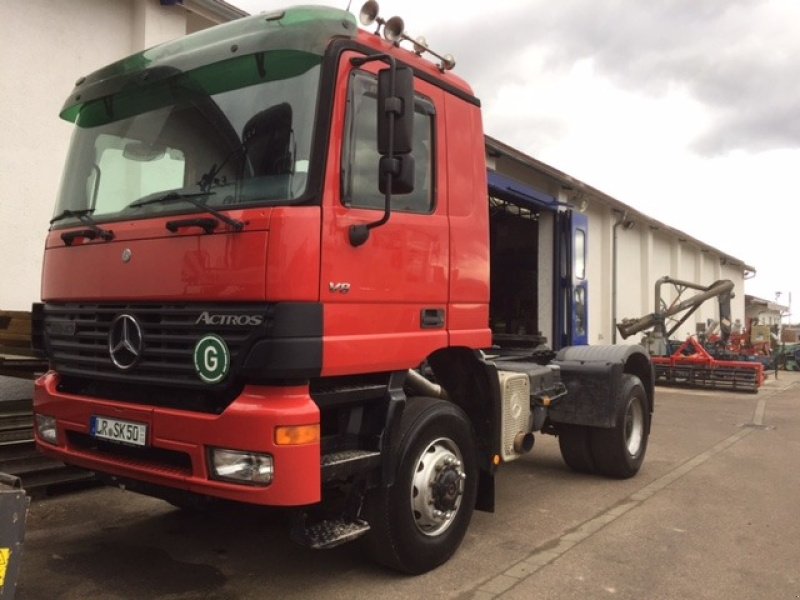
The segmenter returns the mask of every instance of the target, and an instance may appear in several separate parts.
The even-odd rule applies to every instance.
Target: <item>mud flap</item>
[[[550,407],[549,417],[552,422],[608,428],[614,427],[618,403],[621,402],[620,393],[624,365],[620,363],[575,361],[557,362],[561,368],[561,378],[567,389],[567,394]]]

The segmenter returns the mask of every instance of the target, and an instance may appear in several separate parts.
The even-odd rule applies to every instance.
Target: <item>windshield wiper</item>
[[[98,236],[105,241],[109,241],[115,238],[113,231],[100,228],[90,215],[95,209],[89,209],[75,210],[65,209],[51,220],[50,225],[66,218],[77,218],[82,224],[86,225],[87,229],[73,232],[66,233],[61,236],[66,245],[71,245],[74,240],[79,237],[84,237],[90,239],[94,239]]]
[[[157,197],[143,200],[135,201],[127,206],[131,208],[139,207],[151,204],[165,203],[183,201],[187,202],[208,213],[227,224],[236,231],[240,231],[246,226],[244,222],[232,218],[200,201],[199,198],[214,195],[216,192],[208,191],[189,193],[182,193],[173,191]]]

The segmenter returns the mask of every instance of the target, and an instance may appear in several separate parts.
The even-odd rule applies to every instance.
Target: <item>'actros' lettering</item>
[[[262,315],[239,315],[211,314],[206,311],[201,314],[194,324],[217,325],[253,326],[262,325],[264,318]]]

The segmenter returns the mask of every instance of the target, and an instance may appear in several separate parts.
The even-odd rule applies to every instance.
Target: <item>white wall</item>
[[[587,249],[588,309],[588,340],[590,344],[609,344],[612,340],[611,306],[612,302],[611,287],[606,282],[610,281],[610,276],[612,261],[612,251],[611,238],[607,233],[612,226],[610,214],[604,210],[600,210],[597,205],[590,205],[585,212],[588,218]]]
[[[62,104],[78,78],[102,66],[145,48],[183,35],[189,29],[193,30],[212,23],[200,17],[192,16],[181,6],[164,7],[156,0],[26,0],[22,2],[0,1],[0,186],[0,251],[0,309],[27,310],[40,296],[40,273],[44,241],[58,188],[72,127],[58,118]]]
[[[625,318],[642,316],[645,303],[642,298],[642,288],[649,278],[645,274],[647,268],[645,263],[646,257],[641,256],[642,232],[640,228],[624,229],[621,225],[617,230],[617,323]],[[612,287],[612,274],[610,271],[607,276],[608,286]],[[619,335],[616,341],[621,342],[621,338]],[[608,233],[613,238],[613,231]]]

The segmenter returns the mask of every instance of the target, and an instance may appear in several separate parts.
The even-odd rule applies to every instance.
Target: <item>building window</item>
[[[584,280],[586,276],[586,254],[585,256],[586,245],[585,241],[586,235],[584,231],[580,229],[575,229],[574,252],[574,275],[577,279]]]

